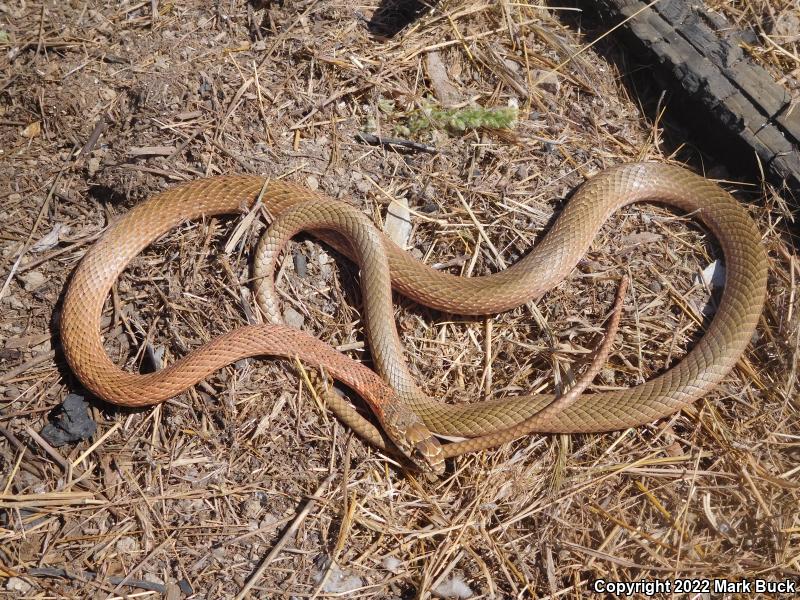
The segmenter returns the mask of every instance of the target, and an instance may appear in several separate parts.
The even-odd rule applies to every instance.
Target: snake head
[[[432,472],[438,476],[442,476],[445,471],[445,463],[442,448],[440,444],[418,416],[418,415],[402,404],[394,404],[389,407],[385,407],[382,422],[384,429],[392,441],[403,454],[419,469],[423,472]]]

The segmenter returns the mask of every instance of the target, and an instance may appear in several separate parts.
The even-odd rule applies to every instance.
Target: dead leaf
[[[412,227],[411,217],[407,201],[404,197],[395,198],[390,202],[385,219],[384,228],[384,233],[393,240],[396,244],[402,248],[406,248],[408,243]]]
[[[22,135],[27,138],[31,139],[41,134],[41,121],[35,121],[26,126],[22,131]]]
[[[661,240],[663,236],[660,234],[652,232],[641,232],[627,235],[622,238],[622,243],[625,245],[640,245],[657,242]]]
[[[460,95],[458,90],[452,83],[449,78],[447,69],[440,56],[437,52],[433,51],[426,54],[426,69],[430,84],[435,96],[444,107],[454,106],[460,102]]]
[[[54,247],[58,244],[59,238],[66,234],[69,228],[69,226],[59,223],[54,226],[52,230],[38,241],[31,247],[31,252],[40,252],[52,249]]]

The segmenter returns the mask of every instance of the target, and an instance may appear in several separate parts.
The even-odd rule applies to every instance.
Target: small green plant
[[[398,134],[411,135],[431,129],[444,129],[459,133],[471,129],[483,127],[497,129],[505,129],[513,127],[516,121],[518,113],[516,107],[498,108],[471,107],[459,109],[445,109],[425,104],[422,109],[413,112],[407,117],[405,125],[398,126]]]

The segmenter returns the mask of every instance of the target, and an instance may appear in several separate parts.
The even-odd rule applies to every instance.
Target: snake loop
[[[428,447],[427,429],[438,434],[469,438],[454,450],[445,449],[439,458],[504,442],[523,422],[543,432],[587,432],[612,430],[642,425],[677,411],[715,387],[732,369],[750,341],[763,308],[767,278],[767,261],[755,223],[732,196],[715,184],[682,168],[652,163],[635,163],[605,170],[580,187],[546,235],[526,257],[504,271],[483,277],[465,278],[438,272],[412,258],[384,236],[379,237],[387,256],[392,287],[422,304],[454,314],[483,315],[512,308],[537,298],[565,277],[585,252],[608,215],[630,202],[662,202],[693,214],[714,234],[722,249],[726,265],[726,284],[715,316],[701,340],[679,363],[655,378],[631,389],[580,395],[555,414],[542,408],[552,403],[552,395],[521,396],[462,405],[444,405],[413,392],[416,388],[402,362],[393,361],[392,349],[387,350],[388,366],[384,370],[391,389],[376,374],[307,334],[279,325],[245,326],[214,339],[160,371],[143,375],[124,372],[110,360],[103,348],[99,325],[104,302],[114,282],[130,260],[152,241],[185,220],[237,212],[253,203],[263,188],[264,178],[244,175],[214,177],[176,186],[137,206],[110,227],[85,256],[74,273],[65,298],[61,321],[61,341],[69,365],[87,388],[109,402],[134,407],[155,404],[184,391],[214,371],[244,357],[265,354],[300,358],[313,366],[323,368],[364,397],[379,414],[410,391],[404,401],[421,422],[411,428],[422,436],[412,441],[410,448]],[[272,215],[280,215],[298,203],[325,201],[322,195],[282,181],[271,181],[262,197]],[[346,254],[351,254],[350,241],[322,229],[313,233]],[[392,313],[370,319],[392,319]],[[374,429],[364,434],[371,441]],[[427,465],[440,470],[442,463]]]

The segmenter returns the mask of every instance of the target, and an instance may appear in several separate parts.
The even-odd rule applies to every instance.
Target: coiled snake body
[[[399,421],[401,432],[412,431],[411,447],[429,444],[428,430],[443,435],[471,438],[482,436],[480,446],[464,442],[447,456],[506,441],[506,433],[522,422],[533,422],[540,432],[599,432],[637,426],[671,414],[710,391],[733,367],[751,339],[763,307],[766,292],[767,262],[758,230],[745,209],[721,187],[682,168],[654,163],[634,163],[602,171],[578,189],[549,231],[525,258],[503,271],[488,276],[465,278],[438,272],[417,261],[369,225],[362,235],[376,236],[386,251],[392,288],[429,307],[456,314],[481,315],[507,310],[539,297],[565,277],[588,248],[600,227],[610,214],[629,203],[644,201],[664,203],[691,213],[706,225],[721,245],[726,265],[726,283],[717,312],[703,337],[680,362],[656,378],[626,390],[581,395],[557,414],[542,409],[553,401],[552,395],[521,396],[461,405],[445,405],[416,394],[398,409],[396,393],[371,371],[304,332],[274,324],[243,326],[215,339],[161,370],[150,374],[127,373],[115,365],[105,353],[99,329],[103,305],[113,283],[131,259],[155,239],[185,220],[240,211],[250,206],[263,190],[263,177],[236,175],[197,180],[170,189],[133,208],[106,231],[77,267],[66,294],[61,321],[61,337],[66,358],[81,382],[97,396],[116,404],[131,406],[152,405],[179,394],[221,367],[251,355],[295,356],[315,367],[322,368],[366,398],[380,420]],[[321,194],[284,182],[270,181],[261,199],[272,215],[281,215],[302,202],[311,207],[328,202]],[[388,379],[399,395],[408,384],[406,367],[392,368],[395,350],[388,350]],[[351,255],[349,238],[329,231],[326,226],[314,234]],[[377,443],[375,429],[365,421],[361,434]],[[393,321],[391,307],[383,309],[383,321]],[[371,282],[364,279],[364,297],[371,295]],[[350,423],[360,429],[359,416]],[[337,221],[336,210],[326,218]],[[535,423],[537,414],[547,415]]]

